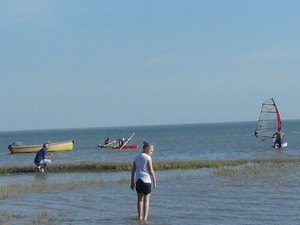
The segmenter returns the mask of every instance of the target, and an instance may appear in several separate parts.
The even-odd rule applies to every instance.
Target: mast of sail
[[[273,103],[275,108],[277,121],[277,126],[278,130],[281,130],[281,120],[279,111],[275,102],[273,98],[272,99]]]

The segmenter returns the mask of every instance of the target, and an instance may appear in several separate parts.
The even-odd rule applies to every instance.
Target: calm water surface
[[[233,176],[218,175],[217,171],[213,169],[157,171],[158,188],[153,191],[151,197],[150,215],[147,224],[275,224],[299,224],[300,195],[299,186],[300,166],[294,165],[287,165],[283,167],[265,168],[257,175],[250,172],[238,172]],[[6,145],[16,141],[22,141],[28,144],[37,144],[48,140],[57,141],[72,138],[76,139],[73,152],[56,153],[52,163],[59,163],[79,161],[132,161],[134,156],[142,149],[130,151],[117,151],[97,149],[97,144],[109,136],[113,139],[130,136],[131,132],[136,132],[133,142],[140,144],[145,140],[152,142],[156,148],[153,160],[194,159],[237,159],[242,158],[249,159],[261,157],[299,157],[300,127],[300,121],[288,121],[283,124],[289,146],[282,152],[269,147],[268,143],[257,142],[251,135],[256,123],[203,124],[170,126],[83,129],[40,131],[0,132],[1,165],[22,164],[32,164],[34,154],[10,154]],[[70,173],[66,174],[38,173],[4,176],[0,177],[0,185],[41,183],[48,184],[61,183],[65,181],[103,181],[105,185],[86,187],[68,190],[60,189],[41,193],[27,192],[20,196],[1,200],[0,208],[2,212],[10,212],[19,213],[20,217],[11,219],[10,224],[25,224],[29,218],[34,218],[39,212],[46,211],[58,218],[58,224],[138,224],[136,217],[136,195],[129,187],[130,172],[106,172],[104,173]]]

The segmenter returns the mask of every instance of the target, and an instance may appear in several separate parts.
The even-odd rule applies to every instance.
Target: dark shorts
[[[136,190],[138,193],[142,193],[142,194],[146,195],[151,193],[151,183],[146,183],[144,182],[140,179],[138,179],[136,183]]]
[[[276,144],[277,142],[280,146],[282,143],[282,139],[281,138],[277,138],[275,142]]]

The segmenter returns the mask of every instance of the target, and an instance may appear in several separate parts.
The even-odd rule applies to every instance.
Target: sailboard
[[[271,98],[263,102],[260,113],[258,122],[257,123],[256,128],[253,134],[256,138],[262,141],[265,141],[274,142],[276,138],[274,138],[274,134],[278,131],[282,129],[282,124],[280,114],[277,106],[273,98]],[[281,147],[283,147],[287,146],[287,145],[286,141],[284,144],[283,142]]]
[[[124,144],[118,149],[122,150],[126,144],[130,141],[135,134],[135,131],[125,142],[126,143],[122,143]]]

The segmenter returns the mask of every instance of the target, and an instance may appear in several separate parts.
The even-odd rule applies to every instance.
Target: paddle
[[[121,149],[119,150],[123,149],[123,148],[135,134],[135,131],[126,141],[119,149]]]
[[[102,148],[110,145],[118,141],[116,140],[113,141],[107,144],[104,145],[100,145],[99,143],[98,147]]]

